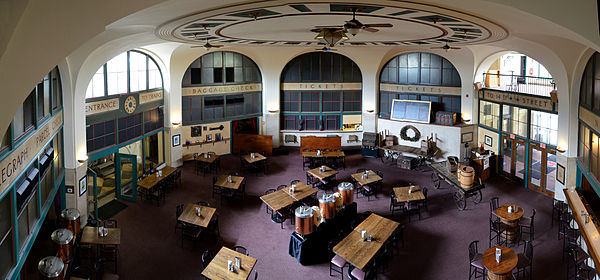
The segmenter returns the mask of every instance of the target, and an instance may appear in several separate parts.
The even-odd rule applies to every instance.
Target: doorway
[[[525,163],[526,157],[526,144],[524,141],[510,138],[504,135],[502,137],[502,145],[501,149],[502,159],[502,166],[501,173],[506,176],[514,180],[521,182],[525,179],[526,167]]]
[[[528,187],[532,189],[552,197],[554,196],[555,181],[556,175],[556,158],[555,151],[533,144],[531,143],[529,153],[529,167],[530,173]]]

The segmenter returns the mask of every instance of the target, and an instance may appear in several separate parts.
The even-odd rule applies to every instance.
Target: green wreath
[[[417,142],[421,137],[421,135],[418,129],[415,127],[411,125],[406,125],[401,129],[400,134],[401,139],[406,140],[404,141]],[[409,137],[407,134],[407,133],[409,129],[415,132],[413,137]]]

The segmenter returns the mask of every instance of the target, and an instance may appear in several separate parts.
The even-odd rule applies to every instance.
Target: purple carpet
[[[202,271],[201,256],[205,249],[212,249],[214,253],[223,245],[230,247],[240,245],[248,249],[250,255],[258,259],[255,269],[259,272],[259,279],[340,279],[339,275],[330,278],[328,263],[304,267],[288,254],[289,237],[294,228],[287,220],[283,229],[271,221],[265,210],[265,206],[259,198],[266,189],[289,183],[295,179],[306,180],[298,150],[290,150],[290,154],[270,157],[268,175],[244,172],[240,175],[247,177],[247,196],[245,201],[221,202],[218,197],[212,198],[211,176],[195,175],[192,162],[187,162],[183,168],[182,185],[166,195],[166,202],[157,207],[154,201],[125,202],[130,206],[115,216],[122,231],[118,273],[122,279],[199,279]],[[458,211],[452,198],[453,188],[443,182],[440,189],[434,189],[431,182],[431,171],[407,171],[372,158],[364,158],[359,155],[351,155],[346,158],[346,168],[337,175],[338,181],[347,180],[358,167],[384,171],[384,191],[369,201],[362,196],[357,200],[358,212],[371,211],[389,217],[390,192],[393,187],[405,185],[408,181],[429,189],[429,212],[423,214],[423,219],[419,221],[417,216],[413,216],[411,224],[406,217],[397,216],[393,219],[406,224],[405,240],[406,246],[399,255],[392,258],[386,274],[379,274],[379,279],[468,279],[468,244],[473,240],[480,240],[480,253],[488,248],[489,216],[489,198],[499,196],[500,204],[515,203],[524,208],[526,217],[531,215],[532,208],[536,208],[533,274],[535,279],[564,279],[566,266],[561,262],[561,242],[557,240],[557,225],[551,227],[551,198],[545,196],[498,176],[488,181],[483,192],[483,201],[478,205],[469,200],[465,211]],[[181,249],[181,232],[174,233],[176,205],[202,200],[211,203],[220,214],[220,225],[221,237],[206,233],[198,243],[186,239]],[[222,158],[221,173],[239,170],[239,158],[230,155]],[[522,246],[515,248],[517,252],[522,251]],[[107,265],[107,271],[112,271],[111,265]]]

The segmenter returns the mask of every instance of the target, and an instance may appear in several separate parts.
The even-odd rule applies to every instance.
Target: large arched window
[[[579,140],[578,155],[579,159],[596,179],[600,179],[600,130],[597,125],[600,118],[600,87],[598,84],[600,73],[600,53],[596,52],[589,60],[586,66],[581,80],[579,104],[580,105],[579,114],[580,118],[579,125]]]
[[[259,116],[262,112],[261,99],[262,91],[260,70],[256,64],[248,57],[238,53],[220,51],[206,54],[194,61],[185,72],[182,82],[182,120],[185,125],[253,117]]]
[[[388,61],[381,71],[380,78],[380,118],[389,118],[393,99],[398,99],[432,101],[432,111],[445,111],[461,113],[461,98],[460,94],[461,80],[457,70],[448,60],[436,54],[420,52],[400,54]],[[425,87],[418,87],[415,85],[421,85]]]
[[[141,52],[132,50],[119,54],[110,60],[98,69],[92,78],[88,86],[86,93],[86,99],[95,98],[101,98],[106,96],[123,94],[163,88],[163,82],[162,75],[155,61],[147,55]]]
[[[354,130],[354,125],[361,123],[362,98],[362,76],[359,68],[352,60],[340,54],[325,52],[314,52],[301,55],[290,61],[285,67],[281,76],[282,85],[281,98],[281,130],[340,130],[345,127]]]

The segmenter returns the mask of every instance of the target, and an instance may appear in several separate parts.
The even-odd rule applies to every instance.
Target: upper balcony
[[[556,85],[553,79],[548,77],[541,77],[517,75],[493,73],[499,71],[491,71],[484,74],[484,88],[507,91],[549,97],[550,97],[550,92],[556,88]]]

